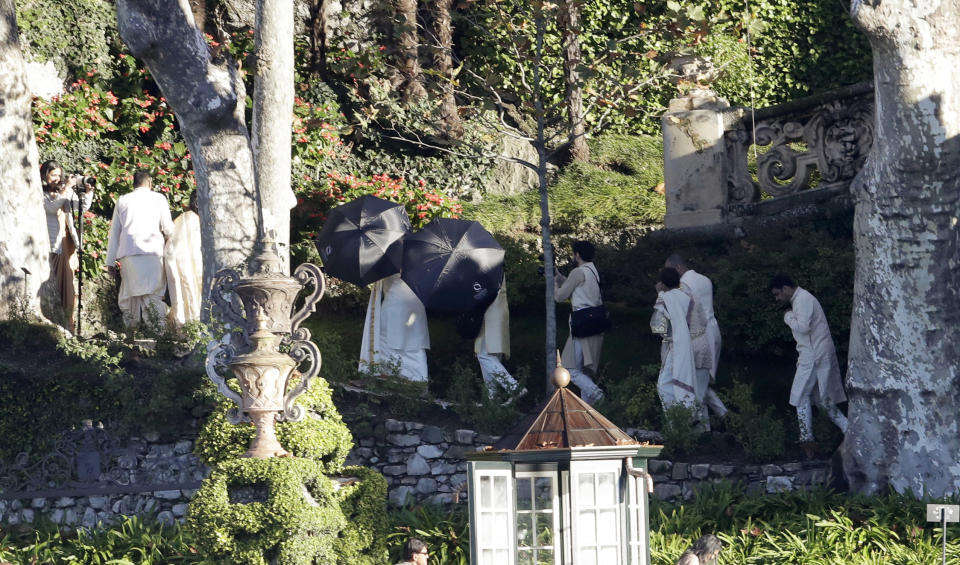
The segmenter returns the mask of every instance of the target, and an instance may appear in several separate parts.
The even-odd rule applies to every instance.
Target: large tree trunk
[[[875,140],[871,156],[852,187],[855,195],[856,276],[848,377],[850,424],[844,448],[845,472],[853,488],[870,494],[892,488],[936,498],[960,490],[960,247],[957,223],[960,216],[960,87],[952,74],[960,65],[960,4],[953,0],[918,2],[911,0],[853,0],[852,19],[867,33],[873,47],[877,115]]]
[[[401,75],[400,87],[402,100],[407,103],[423,99],[426,95],[426,91],[422,83],[421,70],[419,59],[419,38],[417,22],[417,0],[395,0],[396,33],[398,34],[399,63]]]
[[[0,320],[17,313],[21,304],[29,314],[40,315],[40,285],[49,278],[49,242],[38,165],[38,156],[31,117],[31,96],[26,83],[24,62],[20,50],[14,0],[0,0],[0,140],[3,148],[0,152]]]
[[[444,135],[451,139],[460,139],[464,132],[462,122],[460,118],[454,94],[456,77],[454,75],[452,51],[453,47],[453,27],[451,15],[452,0],[434,0],[433,26],[436,43],[433,54],[435,69],[441,78],[441,116],[443,120]]]
[[[288,1],[258,0],[255,30],[256,74],[253,101],[253,116],[251,144],[255,160],[256,184],[259,191],[263,212],[264,229],[273,232],[272,238],[276,241],[285,272],[289,273],[290,211],[296,204],[296,198],[291,187],[291,139],[294,93],[294,4]]]
[[[218,270],[244,263],[253,251],[260,220],[252,154],[244,114],[246,93],[238,68],[232,59],[210,49],[194,23],[187,0],[175,5],[165,0],[117,0],[118,25],[121,35],[133,54],[145,63],[176,115],[183,135],[190,149],[198,186],[204,268],[204,288],[206,297],[211,279]]]
[[[581,61],[581,54],[579,44],[579,35],[581,30],[580,11],[582,0],[567,0],[559,3],[558,10],[558,24],[563,36],[564,70],[565,74],[566,96],[570,134],[570,155],[573,161],[589,162],[590,154],[585,135],[585,118],[583,106],[583,97],[578,68]]]

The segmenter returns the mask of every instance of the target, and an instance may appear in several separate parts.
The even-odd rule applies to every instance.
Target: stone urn
[[[314,310],[324,291],[325,285],[322,273],[315,264],[302,264],[295,270],[293,278],[282,273],[280,260],[270,241],[265,241],[263,251],[253,259],[249,275],[243,275],[238,269],[227,269],[219,272],[213,281],[211,295],[227,327],[224,337],[209,343],[206,364],[207,375],[217,385],[218,391],[237,405],[227,413],[230,423],[251,422],[256,426],[256,434],[243,457],[265,458],[289,455],[276,439],[275,422],[279,420],[300,421],[306,412],[293,401],[307,389],[320,368],[320,354],[307,329],[298,327]],[[293,311],[297,296],[307,285],[314,288],[299,310]],[[230,375],[236,378],[241,390],[239,394],[226,383]],[[291,387],[291,377],[294,373],[299,375],[299,381]]]

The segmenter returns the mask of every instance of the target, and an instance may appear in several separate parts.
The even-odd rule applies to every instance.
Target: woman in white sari
[[[674,268],[664,268],[660,274],[660,281],[657,285],[658,296],[650,326],[654,332],[663,336],[661,348],[661,359],[662,365],[657,384],[658,392],[665,410],[676,404],[682,404],[692,410],[696,409],[697,402],[696,385],[696,371],[693,346],[688,325],[688,316],[692,302],[690,296],[680,289],[680,275]]]

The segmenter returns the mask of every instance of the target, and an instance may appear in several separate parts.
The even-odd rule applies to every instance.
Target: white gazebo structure
[[[662,448],[637,442],[565,387],[569,382],[569,373],[559,368],[554,380],[558,387],[555,393],[495,445],[481,451],[467,454],[472,565],[649,565],[648,493],[652,491],[652,478],[647,472],[647,460],[658,456]]]

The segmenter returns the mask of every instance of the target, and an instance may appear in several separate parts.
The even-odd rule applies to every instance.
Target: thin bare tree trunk
[[[580,11],[582,0],[566,0],[560,2],[558,8],[558,23],[563,36],[564,69],[565,73],[566,97],[570,134],[570,154],[573,161],[589,162],[590,153],[585,134],[585,119],[582,88],[578,68],[581,62],[581,53],[579,43],[579,36],[581,29],[581,20]]]
[[[400,87],[403,101],[407,103],[423,99],[427,94],[422,82],[421,71],[419,60],[419,38],[417,22],[417,0],[395,0],[395,16],[398,36],[399,64],[402,81]]]
[[[444,125],[444,136],[453,139],[459,139],[464,134],[463,125],[458,112],[454,93],[455,89],[455,81],[452,52],[453,46],[453,27],[451,15],[452,0],[434,0],[433,28],[437,44],[434,48],[433,54],[435,69],[442,78],[441,87],[441,114]]]
[[[856,271],[848,378],[850,424],[844,447],[844,469],[852,487],[866,493],[883,492],[889,487],[936,499],[960,491],[960,310],[960,95],[960,87],[952,71],[960,67],[960,4],[954,1],[885,0],[865,2],[853,1],[852,18],[869,37],[873,49],[877,114],[875,142],[868,162],[854,182]]]
[[[285,272],[290,273],[290,211],[296,204],[296,198],[291,187],[291,139],[294,93],[294,3],[286,1],[257,0],[255,34],[256,72],[253,101],[253,116],[251,144],[255,162],[256,184],[259,192],[265,230],[270,232],[277,244]]]
[[[544,254],[545,282],[545,389],[548,393],[553,390],[552,375],[557,363],[557,330],[555,288],[555,259],[551,236],[547,167],[548,160],[545,133],[545,125],[546,119],[543,98],[542,79],[543,49],[545,30],[545,22],[542,10],[538,5],[536,9],[536,39],[533,78],[534,101],[537,125],[537,129],[534,144],[538,156],[537,165],[540,198],[542,243]]]
[[[49,242],[38,165],[38,155],[31,116],[31,94],[27,86],[24,63],[20,50],[14,0],[0,0],[0,138],[4,147],[0,153],[0,319],[17,313],[21,304],[29,314],[40,316],[40,296],[42,283],[49,278]]]
[[[227,56],[212,52],[194,23],[188,4],[183,0],[173,6],[167,0],[117,0],[117,17],[120,34],[134,55],[145,63],[177,117],[183,135],[190,149],[198,185],[204,272],[204,296],[209,291],[210,281],[218,270],[244,263],[253,252],[260,220],[252,154],[245,118],[245,88],[236,63]]]

